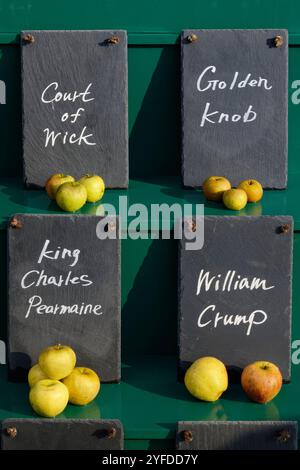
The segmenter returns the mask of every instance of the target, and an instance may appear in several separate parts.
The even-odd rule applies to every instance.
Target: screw
[[[277,441],[281,443],[285,443],[286,442],[290,439],[291,435],[289,431],[286,429],[284,429],[279,432],[276,438]]]
[[[23,225],[22,222],[15,217],[14,217],[10,220],[10,224],[9,224],[11,228],[20,229],[22,226]]]
[[[109,222],[108,225],[108,231],[112,232],[116,230],[116,223],[114,222]]]
[[[182,432],[182,436],[184,441],[189,443],[193,441],[193,434],[191,430],[185,430]]]
[[[13,439],[14,438],[17,436],[17,431],[16,427],[9,427],[11,428],[7,428],[6,431],[7,435],[11,438]]]
[[[28,33],[24,35],[23,35],[22,39],[27,43],[30,43],[31,44],[35,42],[35,39],[33,35],[29,33]]]
[[[115,438],[115,437],[117,433],[117,432],[116,428],[113,427],[107,430],[107,437],[110,439]]]
[[[109,44],[118,44],[119,42],[120,41],[118,36],[112,36],[112,37],[107,39],[106,42]]]
[[[187,41],[190,43],[197,41],[198,39],[197,35],[193,33],[193,34],[188,35],[187,37]]]
[[[195,220],[187,220],[187,226],[190,231],[195,232],[196,230],[196,224]]]
[[[285,224],[279,227],[279,232],[282,233],[288,233],[290,230],[290,226],[289,224]]]
[[[282,36],[279,35],[274,38],[274,43],[276,48],[281,47],[283,45],[284,41]]]

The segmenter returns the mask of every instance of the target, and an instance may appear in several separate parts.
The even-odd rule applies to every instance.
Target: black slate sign
[[[201,450],[297,450],[297,444],[298,426],[296,421],[192,421],[182,421],[178,422],[176,438],[177,449],[182,451]]]
[[[234,186],[244,179],[253,178],[258,179],[265,188],[285,188],[287,183],[287,127],[288,85],[287,81],[288,65],[288,35],[286,30],[266,30],[183,30],[181,40],[182,62],[182,99],[183,163],[182,168],[184,185],[200,187],[207,177],[214,175],[227,176]]]
[[[181,375],[193,361],[202,356],[214,356],[220,359],[233,371],[237,372],[253,361],[262,360],[274,362],[281,370],[284,380],[289,381],[290,375],[291,307],[293,218],[286,216],[227,216],[223,217],[207,216],[204,220],[204,247],[200,250],[185,250],[185,239],[180,241],[179,280],[179,368]]]
[[[96,420],[74,419],[7,419],[2,422],[2,450],[123,450],[124,435],[122,423],[117,420]]]
[[[71,346],[77,354],[77,365],[93,368],[99,375],[102,382],[120,381],[120,239],[99,239],[96,233],[98,223],[106,219],[90,215],[44,215],[16,214],[12,220],[19,222],[19,228],[8,226],[8,361],[11,380],[23,380],[26,376],[27,369],[37,362],[40,351],[44,348],[59,343]],[[111,230],[115,226],[118,234],[118,219],[112,218],[110,222]]]
[[[127,64],[127,35],[125,31],[109,31],[23,31],[21,35],[23,110],[23,150],[25,181],[27,185],[41,187],[51,174],[63,172],[77,178],[87,173],[96,173],[103,177],[107,187],[116,187],[125,188],[128,184]]]

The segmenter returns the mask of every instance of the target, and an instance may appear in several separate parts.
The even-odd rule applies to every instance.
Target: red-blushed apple
[[[56,202],[61,209],[68,212],[74,212],[80,209],[86,203],[87,199],[87,192],[85,186],[78,182],[72,182],[68,183],[65,183],[58,188],[56,195]]]
[[[257,202],[261,200],[263,196],[263,189],[261,185],[258,181],[253,179],[248,179],[250,180],[245,180],[240,183],[239,182],[238,189],[242,189],[247,193],[248,201],[249,202]]]
[[[87,174],[82,177],[78,181],[85,186],[87,193],[87,202],[94,202],[92,203],[99,201],[103,196],[105,189],[105,185],[103,180],[100,176],[96,175],[91,175]]]
[[[231,189],[223,192],[223,202],[225,206],[229,209],[234,210],[238,210],[236,211],[243,209],[247,204],[247,195],[245,191],[241,189],[235,189],[233,188]]]
[[[203,193],[207,200],[216,201],[221,201],[224,191],[231,189],[231,184],[227,178],[219,176],[211,176],[204,181],[202,185]]]
[[[273,363],[266,361],[257,361],[245,367],[241,376],[241,381],[242,387],[250,400],[260,403],[266,403],[272,400],[279,392],[282,386],[282,376],[278,367]]]
[[[57,191],[59,187],[63,184],[67,182],[73,182],[75,181],[73,177],[69,175],[58,173],[59,174],[55,174],[48,178],[48,179],[45,184],[45,188],[47,193],[50,198],[50,199],[55,200]]]
[[[58,345],[51,346],[45,349],[40,353],[39,358],[39,365],[42,371],[51,379],[59,380],[71,374],[75,366],[76,362],[76,356],[74,350],[68,346],[57,344]]]

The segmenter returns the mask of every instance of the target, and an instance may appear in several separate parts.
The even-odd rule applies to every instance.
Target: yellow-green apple
[[[250,400],[260,403],[266,403],[272,400],[279,392],[282,386],[282,376],[278,367],[273,363],[266,361],[257,361],[245,367],[241,376],[241,381],[242,387]]]
[[[245,180],[240,183],[239,183],[238,187],[239,189],[243,189],[246,193],[247,194],[248,202],[257,202],[261,200],[263,195],[263,189],[261,185],[258,181],[253,179],[248,179],[250,180]]]
[[[45,184],[45,188],[47,193],[50,198],[50,199],[55,200],[57,189],[63,184],[67,182],[73,182],[75,181],[73,177],[69,175],[58,173],[59,174],[55,174],[48,178],[48,179]]]
[[[105,185],[103,180],[100,176],[87,174],[83,176],[83,177],[79,179],[79,182],[85,186],[87,193],[87,201],[90,202],[96,202],[100,200],[103,196],[105,189]]]
[[[86,189],[84,185],[78,182],[72,182],[68,183],[65,183],[58,188],[56,195],[56,201],[59,207],[63,210],[69,212],[74,212],[80,209],[86,203],[87,199],[87,193]]]
[[[185,374],[184,381],[186,387],[190,394],[199,399],[204,401],[213,402],[219,399],[222,394],[228,387],[228,374],[225,366],[221,361],[214,357],[203,357],[196,360],[187,370]]]
[[[98,376],[92,369],[84,367],[76,367],[69,376],[63,379],[63,383],[65,384],[68,389],[69,393],[69,402],[76,405],[85,405],[91,402],[97,395],[100,389],[100,380]]]
[[[43,371],[39,365],[40,364],[36,364],[29,370],[28,375],[28,383],[31,388],[37,382],[44,379],[48,379],[49,378]]]
[[[58,344],[53,346],[48,347],[41,352],[39,356],[39,365],[43,372],[51,379],[59,380],[71,374],[75,366],[76,362],[76,356],[74,351],[68,346]]]
[[[203,182],[202,187],[204,194],[207,200],[216,201],[221,201],[224,191],[231,189],[231,184],[227,178],[219,176],[212,176],[208,178]]]
[[[47,379],[38,381],[30,390],[29,397],[30,404],[36,413],[42,416],[51,418],[56,416],[60,414],[64,410],[67,405],[69,397],[69,393],[67,388],[64,384],[57,380]]]
[[[229,209],[233,210],[237,210],[237,211],[242,209],[246,206],[247,202],[247,196],[246,192],[242,189],[232,189],[225,191],[223,194],[223,202],[225,206]]]

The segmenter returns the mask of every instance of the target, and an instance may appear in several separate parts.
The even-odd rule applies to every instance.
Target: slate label
[[[292,263],[292,244],[293,222],[291,217],[284,216],[273,217],[269,216],[251,217],[238,216],[230,217],[222,217],[206,216],[204,220],[204,247],[197,251],[184,250],[185,240],[180,241],[179,296],[179,364],[181,373],[195,360],[202,356],[214,356],[220,359],[232,370],[239,372],[248,364],[257,360],[268,360],[278,365],[285,380],[290,380],[291,297]]]
[[[182,34],[182,118],[183,140],[183,177],[185,186],[200,186],[207,177],[213,175],[227,176],[235,186],[243,179],[257,178],[264,187],[281,188],[286,187],[287,171],[287,59],[288,49],[286,30],[184,30]]]
[[[87,173],[96,173],[103,177],[107,187],[126,187],[128,183],[127,74],[127,37],[125,31],[33,31],[21,33],[23,102],[23,143],[25,180],[28,186],[44,186],[45,181],[51,174],[61,172],[70,174],[77,178]],[[117,38],[116,42],[110,42],[111,38]]]
[[[7,419],[2,422],[1,448],[4,450],[123,450],[124,444],[124,433],[122,423],[118,420],[84,419],[36,419]]]
[[[96,216],[46,215],[19,215],[13,218],[19,222],[19,228],[9,227],[8,233],[9,271],[8,319],[9,333],[9,367],[12,380],[25,378],[27,369],[37,362],[39,353],[43,348],[59,343],[71,346],[77,354],[77,364],[93,368],[100,376],[102,381],[118,381],[120,377],[120,248],[118,239],[110,239],[100,240],[96,235],[97,225],[102,219]]]

